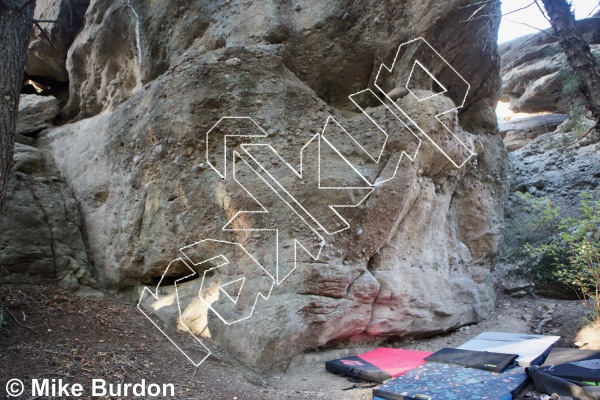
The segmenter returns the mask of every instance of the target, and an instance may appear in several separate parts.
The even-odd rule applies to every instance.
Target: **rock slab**
[[[59,102],[54,96],[43,96],[32,94],[23,94],[20,98],[16,130],[17,134],[26,135],[31,134],[51,126],[53,120],[59,115]]]
[[[43,80],[48,83],[52,82],[67,83],[69,79],[66,67],[67,51],[81,28],[84,14],[89,4],[89,0],[37,0],[34,15],[35,19],[43,21],[33,29],[30,41],[27,61],[26,74],[32,77]],[[40,31],[40,27],[44,30],[45,34]]]
[[[496,132],[495,104],[500,86],[494,22],[479,20],[465,30],[453,22],[469,18],[466,0],[443,2],[429,1],[393,7],[381,2],[308,1],[299,9],[286,2],[229,1],[222,3],[180,2],[178,8],[156,1],[127,7],[103,0],[92,0],[81,32],[70,49],[67,64],[71,85],[65,115],[78,121],[50,130],[40,140],[41,147],[53,154],[59,168],[81,205],[91,254],[101,286],[119,290],[141,284],[156,285],[181,248],[207,238],[240,243],[274,276],[275,255],[267,233],[251,230],[262,226],[278,227],[280,236],[299,237],[308,250],[300,254],[297,267],[281,285],[275,285],[268,301],[259,300],[251,318],[228,326],[194,295],[182,313],[194,331],[258,370],[282,369],[296,353],[340,341],[441,333],[480,320],[493,308],[493,287],[490,270],[499,249],[506,170],[506,151]],[[301,149],[320,131],[331,116],[371,150],[384,136],[347,96],[372,85],[382,62],[391,65],[399,45],[422,35],[472,86],[462,109],[439,117],[476,156],[458,169],[422,135],[415,162],[404,157],[393,180],[378,186],[360,207],[340,211],[351,228],[334,235],[305,229],[302,220],[238,158],[226,160],[240,172],[240,182],[219,176],[208,164],[206,154],[220,154],[222,133],[210,129],[224,116],[249,116],[268,134],[266,140],[290,165],[297,166]],[[456,107],[451,99],[431,92],[431,79],[428,86],[411,87],[414,94],[394,95],[396,101],[452,154],[463,148],[433,116]],[[282,159],[260,153],[266,169],[282,174],[293,192],[320,212],[317,219],[337,221],[326,206],[339,198],[293,178]],[[397,165],[370,162],[361,149],[345,139],[339,146],[359,172],[373,181]],[[330,151],[331,160],[320,166],[328,185],[347,184],[356,174],[337,167],[345,165]],[[215,307],[225,307],[237,293],[224,294],[213,286],[201,289]],[[385,119],[386,107],[374,100],[364,106],[390,130],[395,120]],[[390,153],[406,151],[419,140],[410,133],[402,140],[390,140]],[[260,271],[245,278],[244,288],[261,288],[266,275]],[[441,60],[431,66],[433,73],[446,77],[453,72]],[[168,271],[170,283],[190,272],[181,266]],[[220,277],[232,283],[242,275],[232,266]],[[238,212],[258,209],[257,201],[270,209],[269,216]],[[190,293],[198,292],[199,279],[184,283]],[[499,13],[499,1],[489,2],[488,13]],[[238,130],[246,135],[257,128],[250,124]],[[291,253],[284,248],[283,262],[292,263]],[[177,315],[167,313],[163,316],[174,326]],[[238,142],[227,141],[230,148],[242,153]],[[358,192],[344,192],[344,198],[358,199]],[[204,274],[206,267],[195,265],[197,275]],[[305,254],[321,248],[318,258]],[[164,301],[173,300],[173,285]],[[222,229],[231,220],[233,231]],[[228,260],[239,260],[233,250]]]
[[[45,156],[38,148],[16,143],[14,158],[14,171],[9,180],[3,217],[3,243],[0,249],[1,283],[41,283],[58,282],[60,286],[69,291],[75,291],[82,285],[98,287],[91,273],[91,267],[82,233],[81,214],[73,193],[53,165],[51,156]]]

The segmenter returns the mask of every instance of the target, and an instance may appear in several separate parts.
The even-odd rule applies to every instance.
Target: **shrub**
[[[581,95],[581,81],[579,78],[570,67],[563,67],[560,72],[560,76],[562,84],[561,87],[561,93],[567,100],[572,101],[576,98]]]
[[[535,230],[554,225],[555,230],[545,239],[532,244],[527,242],[523,248],[539,263],[544,264],[555,279],[573,288],[586,302],[592,304],[592,318],[600,322],[600,200],[596,200],[588,193],[583,193],[577,217],[565,216],[559,207],[553,205],[549,199],[543,198],[534,198],[529,195],[522,196],[530,205],[535,215],[531,223],[525,225],[526,229]]]
[[[587,133],[589,128],[585,122],[587,113],[585,105],[581,98],[582,94],[581,90],[582,82],[569,65],[565,63],[560,71],[561,88],[560,90],[562,99],[565,99],[570,106],[567,113],[568,118],[564,128],[565,132],[571,133],[565,136],[561,139],[564,147],[578,140]],[[600,64],[600,52],[592,52],[598,66]],[[591,135],[598,136],[597,132],[593,131]]]

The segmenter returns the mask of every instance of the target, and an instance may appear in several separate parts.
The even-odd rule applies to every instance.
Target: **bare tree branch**
[[[532,40],[542,35],[542,33],[538,33],[526,40],[518,46],[515,48],[504,54],[505,57],[509,54],[522,48]]]
[[[480,4],[484,4],[474,12],[466,20],[460,21],[462,23],[476,20],[481,18],[492,17],[497,17],[497,15],[489,14],[480,15],[476,17],[474,17],[477,13],[483,9],[490,2],[488,1],[481,2],[475,3],[468,6],[460,7],[458,8],[461,9],[469,7]],[[528,8],[535,4],[535,0],[526,6],[510,11],[501,15],[502,18],[506,16]]]
[[[470,18],[467,18],[467,22],[468,21],[472,20],[474,16],[478,13],[484,8],[488,5],[487,4],[483,4],[468,17]]]
[[[36,26],[43,36],[49,43],[53,49],[56,53],[56,54],[60,56],[60,52],[58,50],[55,46],[51,39],[44,29],[41,26],[38,21],[34,20],[33,22],[35,26]]]
[[[547,166],[550,166],[556,164],[561,158],[566,149],[574,145],[582,140],[590,134],[594,129],[599,128],[600,128],[600,126],[596,125],[593,125],[593,126],[589,128],[587,132],[575,140],[570,143],[565,145],[561,150],[559,154],[556,159],[549,163]]]
[[[544,10],[539,4],[537,0],[534,0],[534,2],[538,8],[544,18],[551,24],[553,24],[552,23],[551,19],[547,16],[545,11]]]
[[[559,40],[557,39],[560,39],[556,36],[549,34],[548,31],[549,29],[544,30],[528,24],[527,23],[515,21],[508,18],[505,18],[507,21],[518,24],[527,26],[528,27],[538,30],[540,33],[541,34],[545,34],[552,38]]]
[[[39,335],[39,333],[33,329],[23,324],[21,324],[11,311],[7,308],[4,308],[9,314],[17,324],[23,328],[27,329],[36,334]]]
[[[27,0],[26,2],[21,5],[18,9],[19,12],[23,11],[24,9],[32,3],[36,1],[37,0]]]
[[[535,1],[534,1],[526,6],[513,10],[502,15],[503,16],[504,16],[520,11],[528,8],[535,4]]]
[[[459,9],[463,9],[472,7],[477,5],[490,3],[491,2],[495,0],[484,0],[486,1],[481,1],[477,2],[464,6],[457,8]]]
[[[473,21],[484,18],[498,18],[502,16],[490,14],[484,14],[474,18],[468,17],[472,19],[468,19],[460,21],[460,23],[464,23]]]

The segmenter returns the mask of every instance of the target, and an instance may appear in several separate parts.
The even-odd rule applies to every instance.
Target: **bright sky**
[[[502,11],[503,15],[499,31],[498,44],[527,34],[539,32],[537,28],[542,29],[549,27],[549,23],[542,15],[538,8],[535,4],[523,10],[507,15],[508,12],[524,7],[531,3],[534,0],[502,0]],[[577,19],[587,18],[592,11],[599,11],[598,0],[572,0],[573,7]],[[525,23],[536,28],[534,28],[523,25]]]

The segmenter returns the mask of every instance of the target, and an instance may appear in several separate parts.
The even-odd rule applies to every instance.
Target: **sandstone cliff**
[[[49,152],[80,205],[91,258],[99,284],[106,289],[124,290],[139,284],[157,285],[171,261],[182,255],[178,249],[208,238],[241,243],[267,270],[247,277],[245,287],[260,288],[267,273],[273,275],[274,253],[268,234],[250,230],[264,223],[255,213],[235,220],[234,230],[221,229],[241,211],[270,209],[268,222],[280,230],[279,234],[308,244],[295,269],[279,286],[276,281],[268,300],[260,299],[251,318],[226,326],[197,299],[198,279],[180,285],[181,299],[187,299],[186,322],[198,336],[204,335],[242,361],[263,370],[283,367],[295,353],[338,341],[441,333],[482,319],[493,305],[493,283],[489,272],[499,249],[506,184],[506,152],[497,131],[494,109],[500,87],[496,34],[498,18],[481,19],[462,25],[472,12],[467,1],[432,2],[307,1],[296,4],[281,1],[157,2],[91,0],[82,29],[69,48],[66,60],[70,93],[61,115],[72,122],[43,132],[37,144]],[[374,182],[394,168],[392,154],[412,151],[415,161],[403,156],[394,179],[376,186],[361,206],[340,210],[349,228],[332,235],[303,223],[260,177],[246,168],[243,160],[231,158],[246,183],[221,178],[210,166],[205,154],[221,154],[208,133],[223,116],[249,116],[268,134],[266,140],[291,166],[298,166],[301,149],[321,131],[330,115],[369,151],[382,143],[382,136],[365,113],[361,113],[347,96],[373,86],[381,64],[391,65],[400,43],[423,36],[471,86],[462,108],[439,117],[475,155],[459,169],[423,134],[387,144],[388,162],[371,163],[345,138],[335,147],[349,159],[319,163],[329,186],[351,186],[350,175]],[[428,68],[443,82],[451,81],[448,94],[424,103],[405,91],[392,98],[451,155],[463,150],[433,116],[455,108],[453,73],[444,62],[432,57]],[[337,204],[337,194],[312,187],[309,191],[299,179],[288,186],[319,212],[317,219],[326,220],[330,212],[321,205]],[[284,162],[271,154],[259,154],[266,172],[285,173]],[[374,119],[385,121],[386,106],[373,98],[363,106]],[[423,74],[424,85],[412,88],[421,99],[435,94],[436,84]],[[175,264],[163,282],[164,295],[175,290],[166,284],[189,273]],[[174,327],[177,315],[173,296],[161,316]],[[392,76],[384,81],[388,93],[402,85]],[[284,249],[279,265],[292,262],[296,254]],[[341,195],[358,203],[360,190],[346,190]],[[499,2],[487,4],[487,14],[499,15]],[[222,294],[211,305],[223,306],[230,300]],[[231,127],[247,135],[255,125]],[[220,278],[233,281],[242,275],[235,271]],[[355,166],[357,175],[344,173],[349,164]],[[196,266],[197,278],[206,272],[206,267]],[[318,258],[307,255],[319,248]],[[241,254],[231,251],[231,260]]]
[[[572,106],[561,91],[565,76],[565,72],[569,69],[566,57],[551,29],[544,32],[524,36],[498,46],[501,57],[502,93],[502,101],[510,102],[510,109],[516,112],[550,112],[567,113]],[[600,26],[596,17],[577,21],[578,27],[584,38],[591,46],[593,55],[600,56]]]

